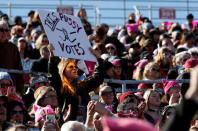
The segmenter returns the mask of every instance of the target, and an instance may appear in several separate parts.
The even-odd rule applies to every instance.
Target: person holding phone
[[[33,106],[35,114],[35,126],[41,130],[42,131],[59,131],[59,124],[55,117],[55,115],[56,115],[54,111],[50,105],[48,105],[44,107],[42,107],[38,105],[34,104]]]

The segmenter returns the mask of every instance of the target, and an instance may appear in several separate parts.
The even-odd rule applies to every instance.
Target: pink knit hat
[[[140,25],[136,24],[128,24],[126,25],[127,29],[128,34],[129,33],[134,32],[138,32],[138,26]]]
[[[89,71],[89,72],[91,76],[94,72],[95,67],[96,63],[96,62],[89,61],[85,61],[85,63]]]
[[[198,60],[194,58],[192,58],[188,59],[185,63],[185,69],[187,69],[195,67],[197,64],[198,66]]]
[[[35,122],[39,122],[41,119],[46,120],[47,117],[45,116],[49,115],[47,114],[54,115],[54,118],[56,116],[54,111],[53,110],[50,105],[45,106],[47,107],[42,107],[35,104],[33,106],[35,114]]]
[[[115,66],[121,66],[121,65],[120,61],[112,61],[111,63]]]
[[[139,69],[143,68],[149,63],[147,59],[143,59],[141,60],[136,63],[135,64],[136,68],[141,68]]]
[[[145,121],[134,118],[117,118],[107,117],[103,117],[102,121],[100,122],[102,122],[103,130],[106,131],[157,131],[151,124]]]
[[[170,81],[166,82],[166,80],[162,80],[164,91],[165,94],[167,94],[167,93],[171,87],[175,86],[179,86],[179,83],[175,81]]]

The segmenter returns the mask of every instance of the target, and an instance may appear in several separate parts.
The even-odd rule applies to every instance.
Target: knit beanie
[[[165,94],[167,94],[167,93],[171,87],[175,86],[179,86],[179,83],[175,81],[170,81],[166,82],[166,80],[162,80],[164,91]]]
[[[111,63],[115,66],[121,66],[121,65],[120,61],[112,61]]]
[[[132,91],[128,91],[126,92],[119,97],[119,103],[121,103],[125,98],[126,97],[130,95],[134,95]]]
[[[128,24],[126,25],[127,27],[127,32],[129,33],[134,32],[138,32],[138,26],[140,25],[136,24]]]
[[[33,106],[35,114],[35,122],[39,122],[41,119],[46,120],[47,120],[47,116],[49,115],[53,115],[55,119],[56,114],[55,116],[55,113],[50,105],[45,106],[47,107],[42,107],[35,104]]]
[[[5,79],[6,79],[10,80],[12,85],[13,85],[13,81],[10,75],[6,72],[0,72],[0,80]]]
[[[147,59],[143,59],[141,60],[136,63],[135,64],[136,68],[138,68],[142,69],[143,68],[149,63]]]
[[[102,122],[101,120],[104,131],[156,131],[156,128],[155,130],[154,126],[147,122],[143,120],[141,120],[134,118],[117,118],[107,117],[103,117]]]
[[[194,67],[198,64],[198,60],[193,58],[188,59],[185,63],[185,69],[193,68]]]

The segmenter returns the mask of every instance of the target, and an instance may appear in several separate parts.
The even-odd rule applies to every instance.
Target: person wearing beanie
[[[175,81],[169,81],[167,82],[166,80],[162,80],[163,85],[164,93],[165,94],[163,99],[162,100],[163,103],[166,104],[171,105],[175,103],[179,103],[182,98],[180,97],[182,97],[181,94],[181,89],[179,83]]]
[[[120,103],[125,99],[128,97],[130,97],[134,98],[134,102],[137,106],[138,104],[138,98],[132,91],[128,91],[126,92],[119,97],[119,103]]]
[[[125,48],[128,50],[130,46],[130,43],[134,41],[135,40],[138,33],[138,30],[139,24],[128,24],[126,25],[127,31],[127,35],[123,36],[120,40],[120,42],[124,44]]]
[[[133,78],[137,80],[142,80],[143,78],[144,67],[150,62],[146,59],[143,59],[139,61],[140,62],[135,63],[136,68],[133,72]]]
[[[151,124],[142,120],[141,120],[134,118],[133,119],[129,118],[118,118],[104,117],[102,120],[103,131],[157,131]]]
[[[117,115],[118,117],[131,118],[138,118],[142,115],[138,115],[142,113],[139,113],[140,110],[138,110],[138,101],[136,97],[134,96],[136,95],[132,95],[132,94],[127,96],[122,100],[123,101],[119,103],[117,109]]]
[[[119,59],[115,60],[111,62],[114,66],[115,76],[116,74],[115,78],[119,80],[127,80],[128,79],[125,72],[121,63],[121,61],[122,60]]]
[[[7,95],[7,91],[8,87],[13,85],[13,81],[10,75],[6,72],[0,72],[0,91],[3,96],[6,96]]]
[[[37,128],[38,128],[42,131],[44,130],[49,131],[60,131],[59,125],[57,120],[54,118],[56,118],[56,114],[52,107],[49,105],[48,105],[44,107],[39,106],[35,104],[34,103],[33,107],[35,114],[35,123],[37,124],[35,124]]]

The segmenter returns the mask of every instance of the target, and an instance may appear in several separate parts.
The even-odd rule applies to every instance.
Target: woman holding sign
[[[51,73],[52,77],[50,78],[51,84],[56,90],[59,98],[58,99],[61,110],[62,108],[62,113],[64,113],[66,108],[68,108],[68,105],[71,104],[71,113],[69,119],[70,120],[76,120],[79,115],[79,114],[84,115],[86,115],[86,112],[81,111],[86,111],[86,107],[88,103],[90,100],[89,94],[88,93],[98,87],[103,81],[103,76],[104,72],[103,61],[100,57],[100,54],[96,51],[92,49],[91,50],[92,54],[96,56],[98,63],[92,76],[86,78],[82,81],[78,80],[78,68],[74,60],[60,60],[60,58],[56,57],[51,57],[53,56],[52,49],[50,52],[51,58],[50,56],[49,65],[49,73]],[[83,110],[79,110],[80,108]]]

